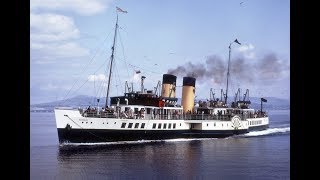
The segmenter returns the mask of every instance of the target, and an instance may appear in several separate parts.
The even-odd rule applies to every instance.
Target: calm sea
[[[238,136],[220,139],[177,139],[162,141],[142,141],[116,143],[59,145],[55,121],[53,113],[30,113],[30,179],[148,179],[234,179],[238,180],[243,179],[290,179],[290,110],[269,111],[270,121],[270,129],[258,132],[251,132],[245,135]]]

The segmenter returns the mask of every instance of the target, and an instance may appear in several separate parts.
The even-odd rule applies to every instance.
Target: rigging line
[[[113,81],[114,86],[115,84],[116,90],[116,94],[118,94],[118,88],[117,81],[116,77],[117,79],[117,74],[116,61],[114,61],[113,72],[115,73],[112,73],[111,82],[112,80],[111,84]]]
[[[115,83],[119,85],[116,85],[117,91],[117,95],[118,93],[119,89],[118,91],[118,87],[120,84],[120,89],[122,89],[122,84],[120,78],[120,74],[118,69],[116,65],[116,62],[115,65],[116,75],[115,76],[117,75],[118,79],[116,79],[116,76],[115,78],[116,82],[118,80],[118,84],[117,82]]]
[[[126,57],[124,53],[124,48],[121,37],[120,32],[118,29],[119,32],[118,33],[121,46],[122,47],[122,51],[123,55],[126,68],[128,77],[131,76],[129,74],[128,65],[126,59]]]
[[[164,74],[162,73],[161,73],[149,70],[149,69],[144,68],[134,65],[133,65],[129,63],[128,64],[128,65],[135,68],[142,69],[142,70],[150,72],[156,74]],[[124,61],[124,60],[118,57],[119,60]]]
[[[106,82],[102,80],[98,89],[95,95],[101,97],[103,85],[103,84]],[[104,62],[99,68],[96,72],[102,68],[106,62],[105,60]],[[108,73],[106,72],[110,65],[108,63],[107,67],[108,68],[104,70],[104,74]]]
[[[104,81],[101,81],[99,88],[97,92],[97,95],[100,99],[102,97],[102,93],[106,91],[106,87],[105,84],[107,83],[106,80],[102,80]],[[104,70],[104,74],[107,74],[107,69],[109,68],[105,69]],[[107,67],[109,67],[108,65]]]
[[[100,97],[103,96],[102,93],[107,91],[105,84],[106,85],[107,84],[107,80],[105,78],[105,80],[101,82],[101,89],[99,97],[100,95]],[[107,69],[110,69],[108,68],[106,69],[104,69],[104,74],[107,74]]]
[[[94,76],[92,77],[94,77],[93,82],[94,80],[94,96],[96,92],[95,87],[95,81],[97,76],[96,76],[94,72]],[[94,103],[95,99],[93,96],[93,101]]]
[[[84,83],[84,84],[76,89],[71,95],[75,94],[79,89],[81,89],[83,85],[86,83],[89,81],[88,77],[87,79]],[[101,69],[104,65],[106,62],[105,60],[104,63],[99,67],[97,71],[94,72],[94,75]],[[95,77],[97,76],[94,76],[94,81],[95,79]],[[66,99],[65,101],[67,102]]]
[[[100,84],[97,90],[95,95],[99,97],[101,96],[101,91],[104,81],[103,79],[101,82],[100,80]]]
[[[78,74],[83,74],[84,70],[85,72],[86,67],[90,65],[93,61],[96,56],[101,49],[100,47],[94,54],[93,56],[88,63],[84,65],[80,73]],[[78,82],[80,78],[79,76],[78,79],[74,82],[72,86],[64,97],[63,100],[65,100],[65,98],[69,95],[70,91],[74,88],[75,84],[78,83]],[[103,45],[105,43],[112,31],[110,31],[106,38],[104,40],[101,44]],[[61,103],[64,104],[64,103],[65,102]],[[97,49],[96,47],[95,49]]]
[[[87,77],[87,79],[79,88],[74,91],[75,94],[79,89],[80,89],[87,83],[89,79]],[[66,99],[63,101],[67,102],[71,99]]]
[[[107,61],[102,62],[104,63],[93,73],[96,73],[104,66]],[[109,68],[109,65],[108,66]]]
[[[135,65],[129,64],[129,66],[130,66],[141,69],[145,71],[146,71],[156,74],[164,74],[162,73],[157,72],[153,71],[152,71],[148,69],[143,68]]]

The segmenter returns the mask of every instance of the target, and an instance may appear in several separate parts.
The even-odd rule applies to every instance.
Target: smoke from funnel
[[[242,57],[233,58],[230,62],[230,78],[238,80],[243,83],[249,82],[260,81],[273,81],[282,78],[283,72],[287,70],[289,67],[274,54],[271,53],[264,56],[260,59],[249,60]],[[205,80],[213,80],[214,83],[219,84],[224,84],[226,80],[227,70],[227,61],[223,61],[219,56],[214,55],[208,57],[205,63],[200,63],[194,64],[190,62],[172,69],[168,69],[168,74],[173,74],[177,76],[182,77],[186,76],[193,77],[197,79],[201,82]]]

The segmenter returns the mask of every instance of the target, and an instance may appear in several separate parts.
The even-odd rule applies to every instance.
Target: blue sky
[[[219,0],[164,0],[160,1],[150,0],[31,0],[30,7],[30,71],[30,104],[52,101],[79,95],[105,96],[106,82],[108,75],[107,69],[110,59],[116,14],[116,5],[129,13],[119,13],[119,35],[117,40],[114,71],[110,95],[123,95],[125,81],[134,82],[134,90],[140,90],[140,76],[146,76],[144,88],[153,89],[162,78],[162,74],[167,73],[169,69],[174,70],[179,66],[183,67],[188,71],[177,74],[177,96],[181,95],[182,77],[197,70],[192,67],[201,67],[205,75],[197,77],[196,86],[196,98],[209,98],[209,91],[212,87],[218,96],[221,88],[225,89],[226,85],[225,69],[228,59],[228,45],[237,38],[241,44],[232,43],[231,57],[231,80],[229,92],[229,96],[233,95],[239,87],[244,94],[245,89],[250,89],[250,96],[290,98],[290,0],[231,0],[227,1]],[[224,74],[223,78],[214,77],[217,73]],[[223,70],[216,64],[219,60],[223,65]],[[140,70],[141,74],[135,74],[135,70]]]

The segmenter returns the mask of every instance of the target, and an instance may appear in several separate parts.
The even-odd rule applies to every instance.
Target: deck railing
[[[83,117],[105,118],[110,118],[131,119],[144,119],[165,120],[214,120],[229,121],[231,120],[233,116],[238,115],[243,120],[247,119],[248,118],[258,118],[267,117],[267,113],[260,113],[240,114],[229,114],[221,115],[201,114],[173,114],[169,115],[155,114],[135,114],[135,113],[130,116],[123,112],[119,112],[119,113],[115,112],[99,111],[84,111],[80,109],[80,112]]]

